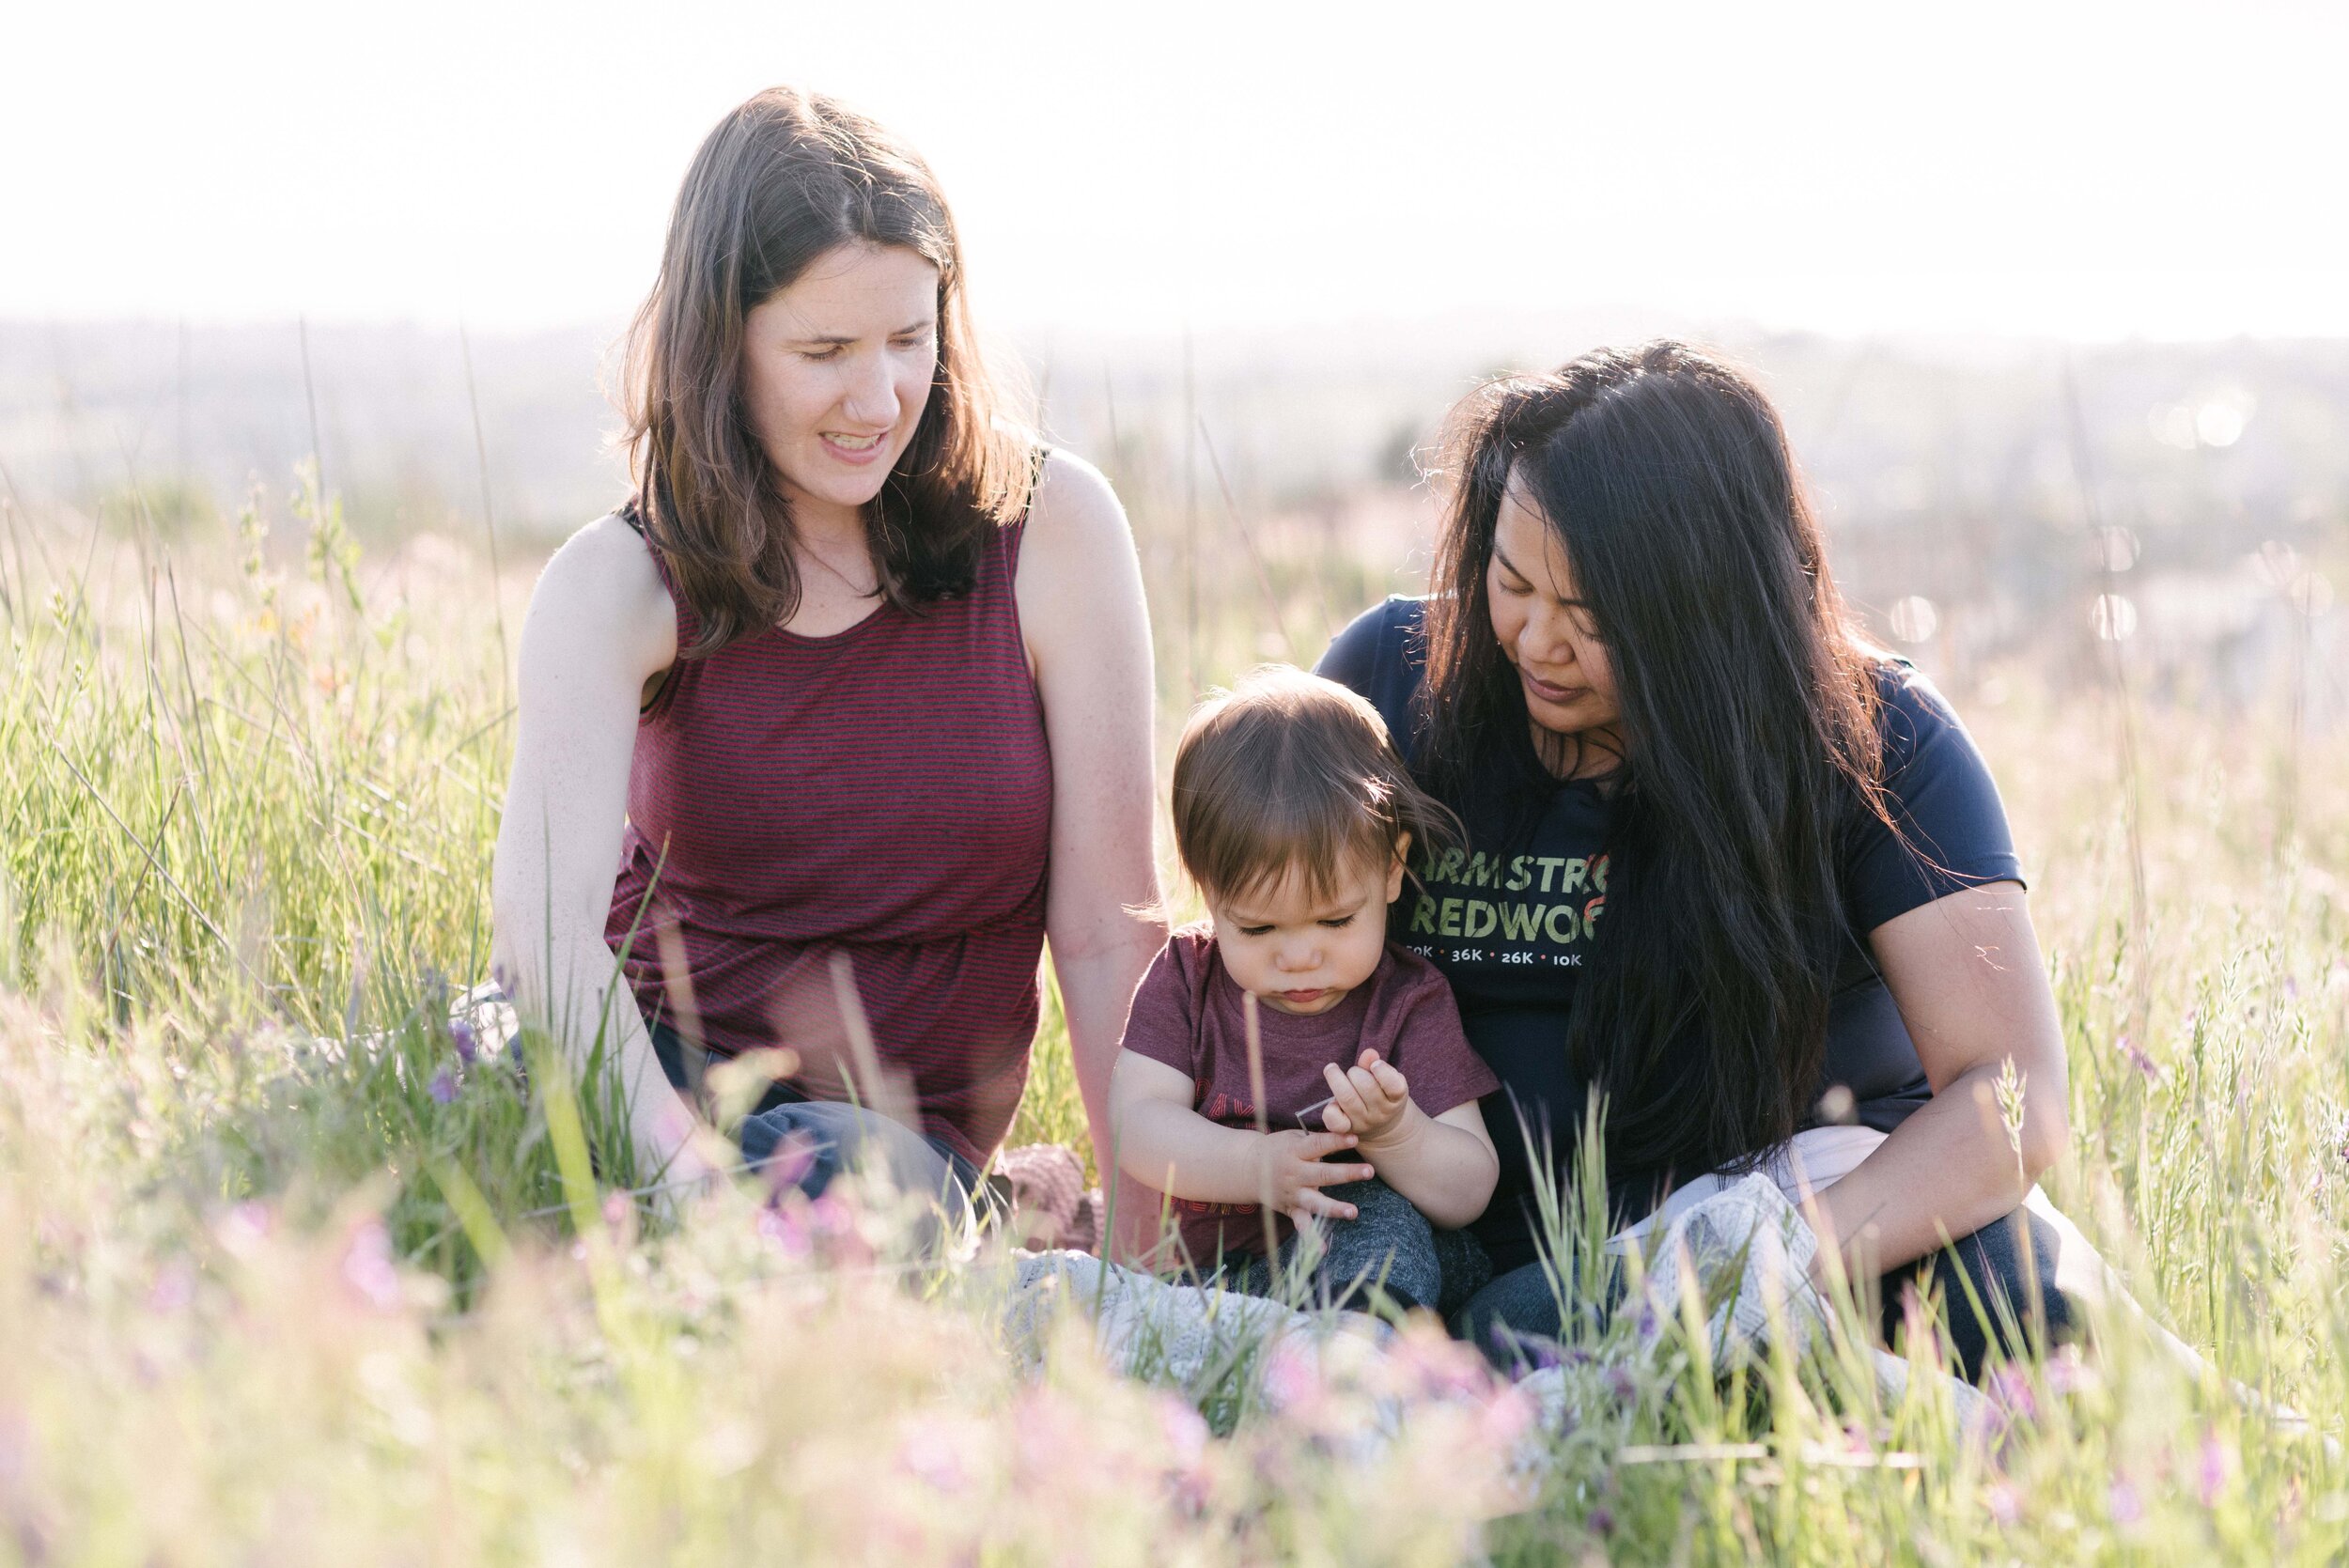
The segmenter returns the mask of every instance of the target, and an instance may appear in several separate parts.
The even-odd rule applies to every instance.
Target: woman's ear
[[[1399,835],[1394,846],[1384,899],[1391,904],[1398,897],[1402,889],[1411,840],[1410,832],[1405,831]]]

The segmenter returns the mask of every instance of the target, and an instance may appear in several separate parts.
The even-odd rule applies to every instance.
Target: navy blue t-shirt
[[[1589,1088],[1566,1059],[1566,1018],[1609,895],[1609,803],[1594,782],[1555,780],[1540,772],[1528,732],[1521,728],[1495,745],[1486,787],[1443,800],[1463,818],[1469,844],[1414,866],[1418,878],[1391,908],[1391,939],[1431,960],[1451,981],[1470,1040],[1503,1084],[1482,1107],[1501,1152],[1501,1182],[1477,1233],[1501,1271],[1533,1260],[1532,1172],[1540,1150],[1553,1171],[1566,1171],[1586,1110]],[[1843,836],[1839,871],[1851,940],[1831,997],[1823,1093],[1837,1085],[1850,1091],[1859,1123],[1888,1132],[1931,1096],[1909,1033],[1872,958],[1866,935],[1886,922],[1947,893],[1993,881],[2023,879],[1997,787],[1971,739],[1930,681],[1905,661],[1888,660],[1880,671],[1881,716],[1887,803],[1900,834],[1860,811]],[[1429,784],[1412,710],[1424,675],[1423,599],[1396,597],[1364,613],[1335,638],[1316,668],[1375,704],[1422,783]],[[1610,1172],[1618,1194],[1638,1190],[1640,1172]],[[1528,781],[1545,804],[1525,806]]]

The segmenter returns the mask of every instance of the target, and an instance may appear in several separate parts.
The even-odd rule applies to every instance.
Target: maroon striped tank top
[[[1024,517],[990,538],[970,592],[909,612],[887,599],[851,629],[815,638],[770,628],[699,660],[679,659],[639,722],[622,859],[606,930],[642,1010],[723,1056],[780,1043],[803,1063],[793,1085],[814,1098],[844,1098],[850,1056],[832,972],[832,955],[847,953],[883,1071],[910,1084],[926,1130],[982,1166],[1008,1127],[1023,1089],[1037,1017],[1051,796],[1047,735],[1013,597]],[[677,607],[679,647],[691,646],[699,625],[654,551]]]

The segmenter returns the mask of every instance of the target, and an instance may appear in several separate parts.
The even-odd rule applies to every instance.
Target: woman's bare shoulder
[[[532,629],[550,633],[549,641],[568,644],[581,636],[605,642],[647,675],[666,668],[677,658],[677,623],[674,604],[645,541],[616,511],[595,520],[575,532],[549,559],[534,590],[529,618]]]
[[[1031,503],[1022,551],[1023,556],[1039,546],[1051,552],[1066,551],[1085,554],[1106,548],[1130,549],[1130,532],[1123,508],[1107,478],[1090,462],[1065,448],[1053,447],[1046,456]]]

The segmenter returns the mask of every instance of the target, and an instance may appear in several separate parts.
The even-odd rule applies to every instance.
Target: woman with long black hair
[[[1539,1263],[1538,1182],[1563,1178],[1594,1094],[1601,1099],[1610,1198],[1625,1220],[1725,1171],[1799,1166],[1810,1219],[1858,1279],[1882,1278],[1889,1323],[1909,1280],[1940,1283],[1960,1359],[1977,1368],[1990,1336],[1971,1301],[1999,1302],[2054,1333],[2072,1316],[2055,1281],[2061,1223],[2028,1192],[2066,1144],[2063,1047],[2006,820],[1987,768],[1950,708],[1919,672],[1867,644],[1845,616],[1778,415],[1751,380],[1712,356],[1665,342],[1587,354],[1551,373],[1493,382],[1455,411],[1441,467],[1449,503],[1428,598],[1388,600],[1339,635],[1320,666],[1378,705],[1423,783],[1466,823],[1468,846],[1418,866],[1422,883],[1396,903],[1392,935],[1445,970],[1474,1043],[1504,1084],[1484,1110],[1503,1148],[1501,1186],[1478,1230],[1497,1274],[1458,1327],[1483,1343],[1559,1331],[1560,1298]]]

